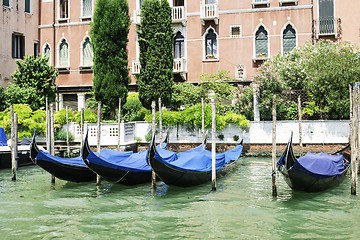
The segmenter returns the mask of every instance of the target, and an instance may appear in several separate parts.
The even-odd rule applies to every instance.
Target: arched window
[[[69,57],[68,44],[65,39],[63,39],[60,44],[59,49],[59,66],[62,67],[68,67],[69,65]]]
[[[262,56],[267,57],[268,55],[268,34],[266,30],[263,26],[260,26],[256,33],[255,40],[256,53],[256,57],[258,57]]]
[[[289,52],[296,47],[296,32],[291,25],[292,24],[288,24],[284,31],[283,32],[283,53],[285,53]]]
[[[83,65],[86,66],[92,66],[93,64],[93,52],[91,42],[89,37],[87,37],[84,42],[83,45],[83,50],[82,48],[83,54]]]
[[[210,29],[206,35],[205,40],[206,58],[217,58],[217,36],[214,31],[213,29]]]
[[[48,62],[50,66],[51,63],[51,51],[50,46],[47,42],[44,46],[43,51],[43,56],[48,58]]]
[[[180,33],[182,32],[177,32],[177,33],[174,39],[174,58],[180,58],[184,57],[184,36]]]

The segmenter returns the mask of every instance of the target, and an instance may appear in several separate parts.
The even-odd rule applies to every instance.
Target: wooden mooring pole
[[[355,88],[352,92],[351,97],[352,104],[351,122],[351,175],[351,195],[356,195],[357,172],[357,163],[356,163],[358,151],[358,123],[359,125],[358,118],[359,111],[358,109],[359,105],[358,98],[358,90],[356,86]]]
[[[101,101],[99,101],[98,104],[97,122],[97,153],[101,154],[100,153],[100,144],[101,128]],[[99,175],[97,175],[97,179],[96,183],[97,185],[101,185],[101,176]]]
[[[118,144],[117,148],[119,152],[120,151],[121,139],[121,129],[120,131],[121,127],[121,98],[119,98],[119,103],[118,118]]]
[[[156,106],[155,101],[152,101],[151,108],[152,106],[152,134],[155,135],[156,133],[156,112],[155,108]],[[154,171],[152,169],[152,189],[154,190],[156,187],[156,175]],[[161,140],[160,141],[161,143]]]
[[[11,125],[11,154],[12,172],[12,180],[15,181],[16,181],[17,166],[17,156],[18,158],[17,151],[17,124],[18,120],[17,117],[17,113],[14,114],[14,112],[13,105],[10,106]]]
[[[52,103],[50,106],[50,130],[49,128],[50,136],[50,153],[51,155],[55,155],[55,149],[54,151],[55,146],[54,133],[54,106]],[[55,182],[55,176],[52,175],[51,179],[51,183],[54,184]]]
[[[274,95],[273,98],[272,120],[272,194],[275,198],[277,196],[276,181],[276,172],[275,174],[276,166],[276,125],[276,95]]]
[[[80,125],[81,129],[81,143],[80,150],[80,154],[82,154],[82,151],[81,150],[83,146],[84,142],[84,130],[85,132],[84,123],[84,108],[81,108],[81,127]]]
[[[301,102],[301,98],[299,94],[298,99],[298,109],[299,125],[299,144],[300,156],[302,156],[303,152],[302,134],[302,117]]]
[[[162,107],[161,98],[158,99],[159,111],[159,132],[160,148],[162,148],[162,140],[163,142],[162,137]]]
[[[212,190],[215,191],[216,189],[216,114],[215,97],[215,93],[213,92],[211,92],[211,97],[212,117]]]
[[[49,154],[50,152],[51,145],[50,140],[50,112],[49,107],[48,98],[46,98],[46,148]]]
[[[66,106],[66,135],[67,151],[67,157],[70,158],[70,154],[69,139],[69,119],[68,110],[68,106]]]
[[[201,130],[202,136],[202,148],[204,151],[206,147],[205,144],[205,138],[204,123],[205,125],[204,120],[204,100],[205,99],[201,98],[202,110],[202,126]]]

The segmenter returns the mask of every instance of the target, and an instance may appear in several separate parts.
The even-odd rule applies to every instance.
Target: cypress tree
[[[95,10],[93,21],[91,27],[91,33],[94,56],[94,70],[93,89],[96,100],[100,101],[110,107],[113,114],[115,114],[115,110],[118,105],[118,101],[120,97],[125,105],[128,92],[129,77],[128,79],[128,56],[126,48],[128,40],[129,24],[130,24],[129,11],[128,5],[126,0],[97,0]]]
[[[172,19],[171,9],[167,0],[144,0],[141,11],[141,27],[139,33],[140,61],[141,67],[138,82],[139,99],[145,108],[150,109],[152,100],[157,101],[160,96],[165,106],[170,104],[173,86],[173,57],[172,48],[174,32],[172,26],[171,27]]]

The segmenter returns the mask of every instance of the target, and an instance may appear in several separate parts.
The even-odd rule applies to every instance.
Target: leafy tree
[[[29,104],[32,109],[38,109],[45,106],[46,96],[50,102],[55,100],[55,80],[58,74],[53,67],[49,65],[47,57],[34,57],[33,55],[29,55],[24,58],[24,60],[20,60],[16,61],[17,67],[16,71],[11,75],[15,83],[10,83],[5,92],[6,103],[7,105],[16,104]]]
[[[192,83],[184,82],[183,83],[179,83],[175,84],[174,85],[171,102],[172,104],[172,109],[175,110],[179,108],[182,106],[189,107],[195,104],[200,103],[201,103],[201,91],[200,87],[196,86],[195,87]]]
[[[172,21],[172,15],[170,6],[167,0],[145,0],[142,5],[141,14],[141,28],[138,33],[139,37],[140,57],[139,57],[141,68],[138,83],[139,98],[142,104],[145,108],[150,109],[152,100],[157,101],[160,96],[164,105],[170,105],[173,86],[173,57],[172,48],[174,32],[171,25]]]
[[[94,53],[94,71],[93,88],[96,100],[100,101],[110,107],[114,117],[119,98],[121,97],[123,103],[125,103],[128,91],[127,87],[129,82],[128,75],[128,62],[127,58],[128,56],[126,48],[128,40],[128,36],[130,20],[128,11],[129,11],[128,5],[126,0],[97,0],[95,10],[93,21],[91,25],[91,34]]]

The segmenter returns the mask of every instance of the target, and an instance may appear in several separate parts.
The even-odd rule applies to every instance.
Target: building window
[[[43,56],[48,58],[48,64],[51,65],[51,49],[49,44],[47,43],[46,43],[43,49]]]
[[[25,0],[25,12],[28,13],[32,13],[30,12],[31,10],[31,0]]]
[[[34,44],[34,57],[38,57],[39,53],[39,45],[36,41]]]
[[[206,35],[205,38],[206,60],[207,59],[216,59],[217,57],[217,36],[215,33],[213,29],[210,29]]]
[[[237,38],[241,37],[241,25],[232,25],[234,26],[230,26],[230,36],[233,38]]]
[[[290,24],[288,24],[286,28],[283,32],[283,53],[285,53],[289,52],[296,47],[296,32]]]
[[[142,5],[144,1],[145,0],[139,0],[140,8],[141,10]]]
[[[12,57],[16,59],[23,59],[23,58],[25,54],[25,43],[24,39],[25,39],[23,35],[22,34],[18,34],[14,33],[12,35]]]
[[[177,32],[177,33],[174,39],[174,58],[180,58],[184,57],[184,36],[182,36],[180,32]]]
[[[60,8],[59,6],[60,14],[60,18],[63,19],[67,18],[69,17],[68,10],[68,0],[60,0]]]
[[[59,49],[59,67],[68,67],[69,65],[69,57],[68,44],[64,38],[61,42]]]
[[[334,34],[335,32],[335,27],[334,8],[334,0],[319,0],[319,33],[322,34]]]
[[[186,6],[184,4],[184,0],[173,0],[173,6]]]
[[[83,10],[82,15],[84,17],[88,17],[92,16],[92,0],[82,0],[82,12]]]
[[[268,34],[264,27],[262,26],[260,26],[256,33],[255,40],[256,57],[259,58],[266,58],[268,55]]]
[[[2,0],[2,2],[3,6],[10,7],[10,0]]]
[[[83,65],[86,66],[92,66],[93,64],[93,52],[91,42],[89,37],[87,37],[84,42],[83,45]]]

